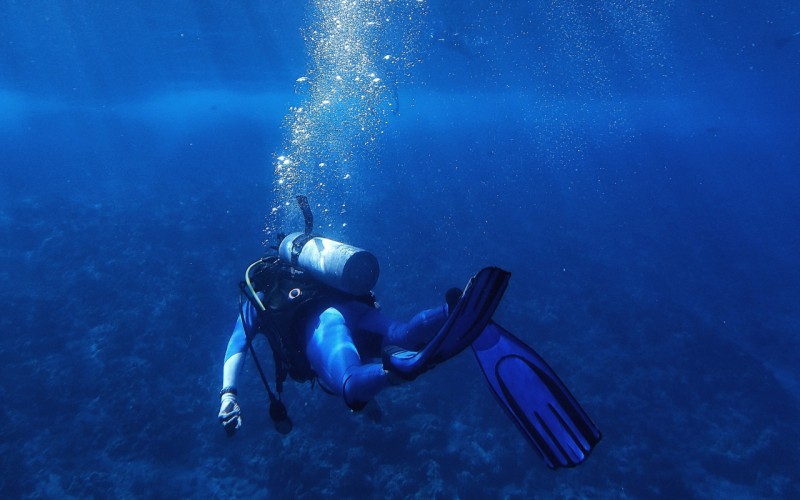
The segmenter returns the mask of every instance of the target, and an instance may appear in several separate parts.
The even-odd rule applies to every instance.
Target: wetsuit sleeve
[[[259,330],[260,326],[257,314],[252,304],[248,303],[243,307],[244,321],[241,315],[238,317],[226,349],[223,371],[223,375],[222,388],[237,387],[237,379],[245,360],[247,351],[247,342],[246,331],[253,335]]]
[[[246,337],[241,317],[238,317],[232,333],[229,339],[225,355],[225,363],[233,356],[237,354],[245,354],[247,348]]]

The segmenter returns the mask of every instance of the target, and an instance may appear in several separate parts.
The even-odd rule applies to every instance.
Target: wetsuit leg
[[[394,345],[407,349],[417,350],[424,346],[436,333],[443,326],[447,319],[446,305],[431,309],[425,310],[418,313],[408,322],[393,321],[389,319],[379,311],[371,308],[360,317],[357,325],[353,326],[354,330],[378,333],[384,337],[384,344]]]
[[[390,385],[388,376],[379,362],[362,365],[361,359],[353,341],[352,335],[343,315],[338,309],[331,307],[322,312],[316,320],[310,321],[307,327],[307,336],[306,353],[310,363],[324,388],[342,397],[348,406],[354,409],[361,409],[381,390]]]

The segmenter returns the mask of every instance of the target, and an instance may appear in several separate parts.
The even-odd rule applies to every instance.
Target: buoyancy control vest
[[[260,295],[254,305],[258,313],[262,331],[266,334],[275,359],[277,382],[282,384],[287,374],[297,381],[307,381],[316,378],[305,354],[304,332],[305,321],[310,317],[339,302],[356,300],[373,307],[377,306],[374,296],[371,292],[359,295],[353,295],[327,285],[302,268],[294,266],[277,256],[269,256],[256,261],[248,270],[248,278],[253,291]]]

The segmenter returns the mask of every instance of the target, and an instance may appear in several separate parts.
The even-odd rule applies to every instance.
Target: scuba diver
[[[491,320],[506,288],[511,273],[495,267],[485,268],[471,278],[463,290],[449,289],[443,305],[417,313],[408,323],[391,320],[382,313],[371,290],[378,278],[378,259],[364,250],[312,234],[313,217],[306,197],[296,197],[305,219],[305,230],[281,237],[277,253],[257,260],[246,269],[238,318],[225,353],[218,419],[230,437],[243,425],[238,398],[237,379],[249,350],[270,399],[270,416],[278,433],[289,433],[293,425],[281,400],[282,388],[287,376],[299,382],[316,381],[327,392],[339,397],[354,411],[362,410],[381,390],[414,379],[471,346],[497,400],[550,468],[569,467],[582,463],[601,438],[599,430],[549,366],[535,351]],[[272,352],[276,371],[275,392],[271,389],[251,343],[257,332],[265,335]]]

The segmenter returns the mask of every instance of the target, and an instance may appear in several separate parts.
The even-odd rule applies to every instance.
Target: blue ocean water
[[[800,189],[800,12],[795,2],[670,2],[350,1],[68,3],[41,0],[0,3],[0,339],[3,421],[0,431],[0,493],[5,498],[792,498],[800,497],[799,403]],[[262,254],[277,230],[300,230],[297,212],[284,203],[300,190],[308,194],[325,234],[372,250],[382,263],[376,291],[387,314],[401,318],[441,302],[445,289],[462,285],[481,266],[496,264],[513,272],[510,288],[495,318],[547,358],[605,434],[589,461],[574,470],[548,471],[492,399],[470,355],[465,353],[418,380],[379,395],[380,420],[353,413],[317,387],[288,383],[284,397],[296,427],[287,437],[274,433],[256,370],[248,363],[240,390],[244,427],[229,440],[216,420],[223,354],[237,311],[238,284],[245,266]]]

